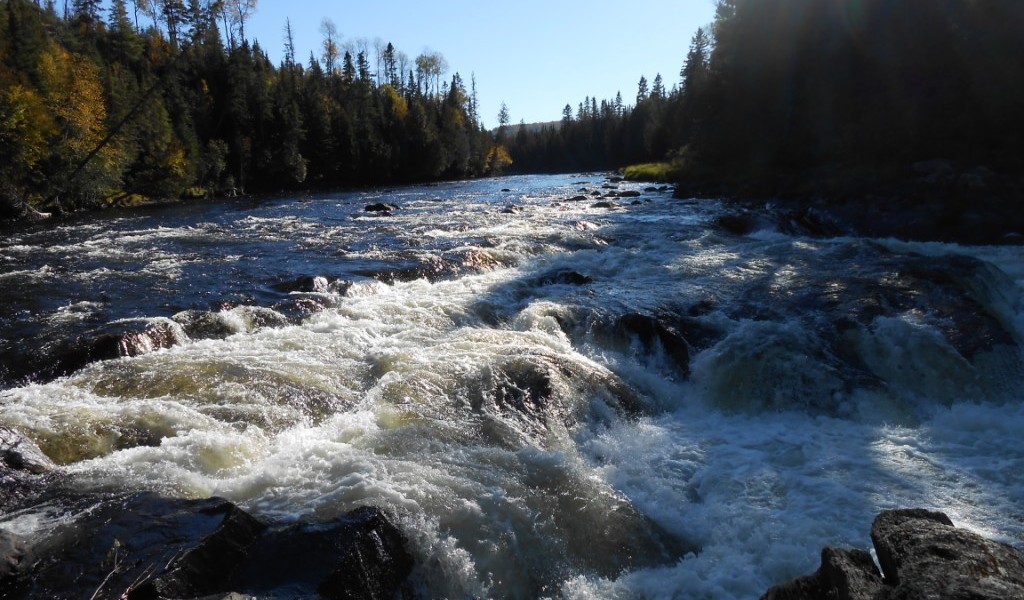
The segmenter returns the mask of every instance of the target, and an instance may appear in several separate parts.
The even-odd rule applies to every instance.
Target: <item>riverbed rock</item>
[[[605,342],[614,347],[622,346],[621,350],[637,351],[650,356],[663,356],[685,378],[690,377],[690,361],[692,356],[711,346],[722,338],[723,333],[698,319],[704,308],[702,304],[687,308],[668,307],[650,312],[627,313],[618,317],[611,323],[597,323],[594,329],[602,332]]]
[[[5,468],[16,471],[22,471],[34,474],[46,473],[55,467],[54,463],[48,458],[34,442],[20,433],[16,429],[6,426],[0,426],[0,468]]]
[[[363,507],[329,523],[294,525],[273,530],[238,507],[222,499],[191,500],[168,498],[150,493],[110,495],[81,495],[54,490],[37,510],[77,515],[37,542],[0,529],[0,596],[7,600],[29,600],[57,598],[152,600],[191,598],[305,597],[375,599],[392,598],[404,585],[414,563],[402,534],[377,508]]]
[[[752,212],[747,211],[737,212],[724,214],[714,219],[713,224],[716,230],[735,235],[747,235],[765,226],[764,219]]]
[[[821,567],[812,575],[804,576],[774,587],[762,596],[762,600],[823,600],[827,599],[848,600],[875,600],[883,590],[883,582],[880,574],[876,569],[870,553],[862,550],[839,549],[827,547],[822,550],[821,559]]]
[[[570,270],[558,270],[540,276],[536,281],[535,285],[538,287],[548,285],[569,285],[580,286],[589,284],[595,282],[592,277]]]
[[[1012,547],[988,540],[972,532],[955,527],[946,514],[922,509],[883,511],[874,521],[871,534],[881,572],[876,567],[869,553],[862,550],[843,550],[825,548],[822,553],[822,565],[816,573],[773,587],[762,596],[762,600],[813,600],[833,598],[855,600],[1002,600],[1024,597],[1024,553]]]
[[[385,203],[377,203],[369,204],[364,207],[364,212],[370,212],[385,213],[389,214],[393,211],[400,210],[400,206],[393,203]]]
[[[0,529],[0,588],[10,585],[17,579],[25,576],[35,561],[34,555],[25,539],[14,533]]]
[[[31,369],[33,377],[46,380],[70,374],[94,362],[146,354],[161,349],[169,348],[186,341],[179,326],[170,319],[155,318],[151,319],[129,319],[112,322],[65,341],[59,341],[46,345],[29,360],[35,364]]]
[[[887,583],[892,587],[887,596],[890,600],[909,600],[919,598],[937,598],[986,600],[1024,598],[1024,553],[1009,546],[988,540],[975,533],[955,527],[944,513],[916,509],[884,512],[877,517],[872,527],[871,537]]]
[[[193,340],[206,339],[224,339],[238,332],[238,327],[218,312],[194,310],[188,310],[176,314],[171,318],[181,325],[186,334]]]
[[[337,599],[373,600],[393,598],[402,587],[413,566],[413,559],[407,550],[404,536],[378,508],[361,507],[334,521],[323,524],[300,524],[267,533],[252,550],[229,584],[230,589],[259,597],[311,596],[315,594],[328,600]]]

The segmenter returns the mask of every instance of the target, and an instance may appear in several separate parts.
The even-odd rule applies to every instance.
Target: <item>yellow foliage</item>
[[[73,54],[54,42],[41,55],[39,62],[39,77],[46,104],[59,129],[60,137],[56,145],[56,151],[73,164],[83,159],[98,146],[107,134],[106,124],[107,108],[101,81],[101,72],[98,66],[86,57]],[[115,185],[126,158],[123,151],[115,144],[107,144],[92,160],[87,171],[97,182],[104,181],[106,186]]]
[[[500,144],[491,147],[487,154],[486,165],[487,172],[493,175],[497,175],[502,173],[505,167],[510,166],[513,162],[512,158],[505,146]]]
[[[408,104],[404,98],[389,84],[385,84],[381,88],[390,104],[393,117],[399,120],[405,120],[409,113],[409,109]]]
[[[10,160],[16,169],[32,169],[48,151],[48,140],[55,130],[55,125],[42,99],[35,91],[20,84],[14,84],[0,93],[0,148],[6,149]]]
[[[188,175],[190,163],[183,148],[179,144],[174,144],[174,147],[170,149],[164,159],[164,165],[168,173],[172,175],[176,178],[184,178]]]
[[[106,107],[100,82],[100,73],[98,67],[83,57],[73,55],[60,46],[52,45],[40,56],[39,74],[49,108],[63,127],[66,144],[76,153],[87,154],[103,139],[105,129]]]

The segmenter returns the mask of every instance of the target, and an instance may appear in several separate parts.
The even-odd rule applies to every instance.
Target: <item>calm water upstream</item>
[[[881,509],[918,506],[946,511],[957,525],[1024,547],[1024,299],[1024,257],[1017,248],[973,247],[850,238],[815,239],[765,226],[741,236],[720,226],[729,208],[715,201],[684,201],[633,183],[608,184],[602,175],[520,177],[372,191],[162,207],[7,233],[0,240],[0,422],[31,436],[82,490],[141,489],[185,497],[222,496],[269,521],[328,520],[367,503],[383,508],[405,532],[418,561],[413,577],[423,597],[753,598],[780,581],[815,570],[822,545],[869,547],[870,520]],[[61,517],[42,512],[0,516],[0,528],[43,539]],[[363,210],[374,202],[398,205],[391,215]],[[97,341],[115,336],[112,356]],[[641,192],[609,200],[597,194]]]

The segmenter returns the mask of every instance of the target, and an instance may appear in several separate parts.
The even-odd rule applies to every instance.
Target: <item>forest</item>
[[[197,197],[466,177],[500,172],[509,156],[481,126],[473,81],[467,84],[458,73],[441,80],[447,68],[443,55],[429,52],[412,59],[390,44],[376,49],[365,42],[343,45],[332,22],[324,18],[322,52],[304,59],[295,55],[290,23],[285,23],[285,59],[274,66],[263,49],[245,37],[245,22],[256,4],[251,0],[167,0],[111,1],[109,11],[101,11],[101,0],[72,0],[59,8],[54,1],[0,0],[0,213],[14,214],[27,202],[39,210],[59,212],[134,202],[144,198]]]
[[[322,52],[297,58],[289,24],[285,23],[285,59],[277,66],[244,32],[254,0],[158,0],[114,1],[103,15],[100,0],[70,0],[60,12],[52,0],[0,0],[0,213],[15,213],[26,201],[38,209],[57,212],[157,198],[192,197],[472,177],[505,172],[560,172],[617,168],[655,160],[669,164],[657,177],[722,193],[774,193],[808,189],[841,190],[853,180],[866,187],[904,176],[911,165],[929,160],[1001,174],[1024,172],[1024,3],[1011,0],[718,0],[715,21],[693,34],[678,75],[640,77],[635,97],[587,98],[563,108],[561,121],[545,126],[510,125],[504,109],[496,131],[486,131],[477,110],[475,80],[468,85],[458,73],[441,80],[448,67],[439,52],[410,58],[392,45],[341,44],[332,22],[324,19]],[[150,24],[140,28],[140,9]]]
[[[731,192],[780,192],[815,182],[841,189],[851,179],[879,182],[902,177],[911,164],[939,159],[960,168],[978,168],[1006,175],[1024,171],[1024,2],[1010,0],[718,0],[714,23],[694,33],[678,79],[668,91],[660,73],[651,82],[641,77],[634,104],[625,107],[621,97],[599,101],[588,97],[575,108],[566,104],[561,125],[538,132],[522,131],[513,136],[509,146],[517,170],[563,170],[611,168],[649,160],[673,161],[672,178]]]

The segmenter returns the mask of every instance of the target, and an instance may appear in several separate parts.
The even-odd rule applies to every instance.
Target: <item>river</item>
[[[417,560],[412,579],[423,597],[754,598],[771,585],[815,570],[823,545],[869,547],[870,520],[882,508],[923,507],[945,511],[957,525],[1021,548],[1024,544],[1024,396],[1024,256],[1015,248],[916,243],[849,237],[818,238],[769,223],[738,233],[722,225],[736,209],[716,200],[674,200],[669,191],[587,175],[516,177],[377,190],[155,207],[8,232],[0,242],[1,422],[31,437],[82,490],[138,489],[191,498],[222,496],[270,522],[325,521],[362,505],[380,506],[400,525]],[[0,527],[39,540],[70,515],[25,511],[0,516]],[[395,205],[387,212],[363,210],[376,202]]]

